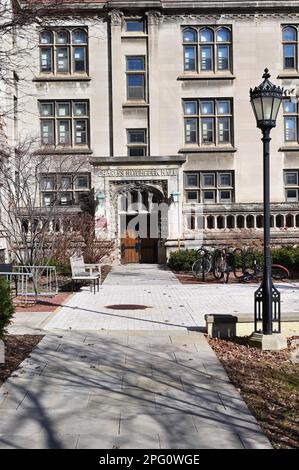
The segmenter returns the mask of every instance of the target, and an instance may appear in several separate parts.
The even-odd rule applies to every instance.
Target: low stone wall
[[[237,336],[250,336],[254,331],[254,320],[253,315],[205,315],[206,325],[206,329],[209,336],[221,338],[227,338]],[[281,324],[281,333],[284,337],[299,336],[299,316],[294,314],[284,314]]]

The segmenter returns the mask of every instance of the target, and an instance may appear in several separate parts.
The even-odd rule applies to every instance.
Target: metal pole
[[[262,129],[263,135],[262,142],[263,140],[263,177],[264,209],[264,261],[263,284],[263,334],[270,335],[272,334],[272,289],[271,263],[270,242],[270,140],[271,142],[270,133],[271,128],[266,128]]]

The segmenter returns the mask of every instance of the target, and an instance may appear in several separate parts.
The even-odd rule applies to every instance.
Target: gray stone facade
[[[271,80],[283,86],[296,104],[299,80],[298,68],[284,68],[282,30],[288,25],[297,28],[299,24],[299,1],[288,2],[176,1],[114,1],[60,3],[50,12],[40,9],[42,21],[17,31],[16,42],[21,49],[25,37],[31,36],[31,53],[20,61],[18,89],[18,124],[17,137],[11,121],[7,123],[8,141],[21,140],[29,136],[39,139],[41,126],[40,103],[88,102],[87,145],[55,145],[44,148],[55,160],[60,154],[81,157],[83,164],[81,170],[89,173],[97,202],[96,231],[98,237],[121,239],[118,196],[131,194],[138,208],[122,210],[130,217],[139,212],[150,213],[149,200],[167,204],[166,232],[161,234],[161,219],[159,224],[157,261],[163,261],[169,252],[181,246],[198,246],[203,242],[209,244],[248,244],[262,237],[262,154],[261,133],[256,127],[249,100],[249,88],[260,83],[263,70],[267,65],[272,75]],[[272,131],[271,163],[272,236],[275,244],[296,244],[299,238],[299,193],[298,178],[292,187],[293,193],[287,193],[285,171],[299,175],[299,140],[285,141],[284,117],[281,109],[276,128]],[[85,30],[88,36],[85,71],[76,74],[72,64],[66,73],[58,73],[60,44],[43,44],[40,40],[41,30],[50,31],[54,34],[65,29],[71,37],[75,29]],[[212,116],[214,136],[208,144],[203,142],[206,119],[197,111],[197,142],[186,142],[184,123],[188,118],[184,112],[184,103],[194,101],[200,110],[203,102],[211,101],[216,109],[222,101],[230,102],[230,138],[221,144],[220,119],[215,110]],[[196,65],[188,71],[184,59],[184,31],[189,28],[199,36],[205,27],[214,33],[214,39],[208,43],[214,56],[213,70],[205,70],[207,47],[198,38],[194,48]],[[229,66],[221,70],[216,33],[222,27],[229,31]],[[129,141],[129,131],[144,130],[144,156],[129,155],[138,145]],[[41,69],[41,52],[49,48],[53,63],[46,72]],[[139,75],[136,82],[143,84],[142,100],[134,87],[129,91],[129,76]],[[219,182],[222,174],[230,175],[229,189],[222,190]],[[130,31],[127,20],[143,22],[143,29]],[[69,59],[80,52],[75,45],[67,43]],[[205,188],[201,178],[213,174],[214,184]],[[194,175],[195,186],[185,188],[187,174]],[[142,59],[140,63],[133,63],[131,71],[128,59]],[[297,194],[297,200],[288,198],[286,194]],[[130,92],[136,92],[138,98],[130,99]],[[209,204],[207,194],[214,199]],[[144,192],[149,199],[145,203]]]

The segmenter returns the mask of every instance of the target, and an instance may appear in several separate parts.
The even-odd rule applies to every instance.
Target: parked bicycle
[[[250,272],[244,272],[243,276],[241,276],[240,281],[243,282],[260,281],[263,277],[263,266],[260,265],[256,263],[255,262],[253,272],[249,273]],[[288,269],[285,266],[277,264],[273,264],[271,267],[272,277],[273,279],[281,281],[289,278],[290,274]]]
[[[228,283],[229,277],[231,272],[235,272],[235,259],[234,254],[228,247],[223,249],[219,249],[215,250],[213,258],[213,274],[216,279],[223,279],[225,283]]]
[[[213,262],[213,256],[211,252],[206,248],[202,246],[202,247],[197,250],[197,260],[193,263],[192,270],[193,274],[198,278],[202,277],[204,281],[206,275],[211,271]]]
[[[219,248],[212,251],[203,246],[197,250],[197,258],[192,267],[192,271],[195,277],[200,278],[204,281],[207,275],[211,272],[216,280],[223,280],[223,282],[228,283],[230,274],[233,273],[234,277],[241,282],[249,282],[253,280],[260,280],[263,276],[263,268],[258,262],[255,252],[250,249],[245,249]],[[289,272],[287,268],[279,264],[272,264],[272,278],[278,280],[283,280],[289,278]]]

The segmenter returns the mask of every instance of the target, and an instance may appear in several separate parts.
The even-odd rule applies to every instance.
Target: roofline
[[[226,1],[220,0],[204,1],[200,0],[196,1],[186,0],[140,0],[137,2],[133,0],[123,1],[125,0],[89,1],[84,2],[80,1],[66,1],[65,3],[61,0],[57,4],[55,0],[51,1],[38,2],[34,0],[29,1],[23,0],[14,0],[15,3],[25,9],[34,9],[44,13],[48,13],[59,10],[59,12],[72,11],[77,10],[94,12],[97,11],[110,11],[114,9],[129,11],[144,11],[150,9],[154,9],[159,10],[163,13],[175,13],[179,14],[183,12],[186,14],[191,13],[219,13],[227,12],[228,13],[242,13],[267,12],[294,12],[299,11],[299,0],[291,0],[287,2],[284,0],[250,0],[244,1],[238,0]]]

